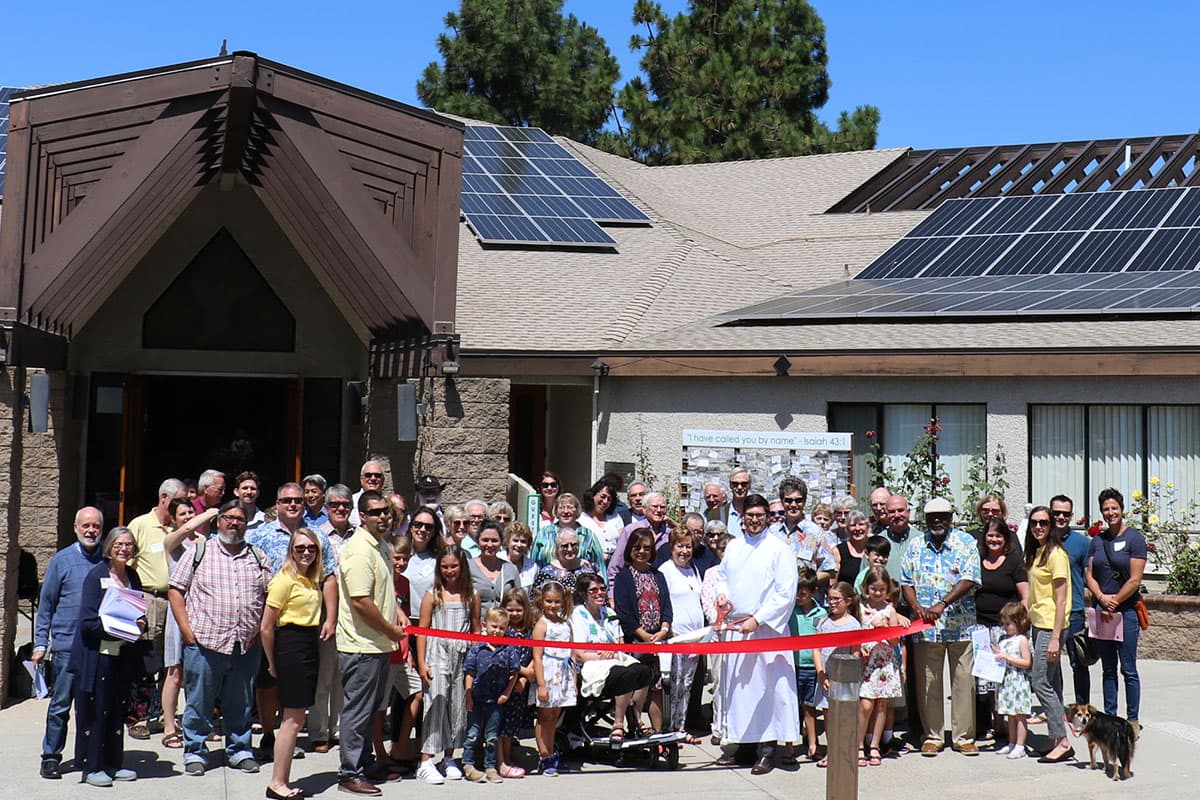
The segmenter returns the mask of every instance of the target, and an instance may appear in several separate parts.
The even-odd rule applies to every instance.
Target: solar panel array
[[[974,316],[1003,313],[1021,315],[1084,315],[1138,313],[1186,313],[1200,310],[1200,187],[1081,194],[949,200],[852,280],[774,299],[721,316],[739,320],[821,319],[837,321],[909,317]]]
[[[484,125],[466,126],[461,209],[468,225],[483,244],[613,248],[617,242],[600,227],[600,223],[649,224],[650,219],[541,129]]]
[[[3,197],[7,163],[7,143],[9,123],[9,101],[12,94],[18,90],[7,87],[0,87],[0,197]]]

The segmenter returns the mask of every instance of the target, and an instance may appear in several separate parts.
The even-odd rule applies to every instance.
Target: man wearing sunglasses
[[[1085,627],[1086,621],[1084,598],[1084,576],[1091,554],[1091,540],[1084,532],[1072,530],[1073,501],[1065,495],[1057,495],[1050,501],[1051,523],[1058,532],[1069,559],[1072,580],[1071,584],[1072,594],[1067,634],[1067,642]],[[1072,666],[1075,703],[1085,705],[1089,703],[1090,689],[1090,672],[1086,662],[1078,661],[1074,647],[1065,647]]]
[[[246,538],[248,543],[262,551],[266,557],[272,576],[279,572],[285,562],[292,534],[302,526],[305,499],[302,487],[293,481],[279,486],[276,503],[277,519],[265,523],[249,533]],[[336,581],[337,557],[333,550],[328,536],[318,530],[314,532],[320,546],[323,581],[321,586],[325,616],[320,633],[321,641],[329,641],[335,634],[338,598]],[[263,734],[259,748],[265,753],[273,753],[276,718],[278,707],[278,695],[275,678],[271,676],[265,656],[256,683],[256,695]]]
[[[357,527],[362,524],[358,510],[359,500],[364,492],[371,491],[382,493],[384,481],[384,470],[382,461],[376,458],[372,458],[364,462],[360,470],[360,490],[353,495],[354,506],[351,513],[350,521],[353,526]]]

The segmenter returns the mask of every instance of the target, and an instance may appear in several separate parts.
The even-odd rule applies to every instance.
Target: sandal
[[[701,739],[690,734],[691,733],[683,732],[684,736],[681,742],[685,744],[692,745],[698,745],[702,743]]]
[[[610,733],[609,742],[611,746],[618,746],[624,743],[625,735],[625,731],[623,726],[613,726]]]
[[[871,748],[869,752],[869,757],[868,762],[870,766],[880,766],[882,762],[882,755],[879,748]]]
[[[148,740],[151,736],[148,725],[146,721],[139,721],[129,726],[128,731],[128,735],[132,738],[138,740]]]
[[[864,755],[864,751],[860,748],[858,751],[857,765],[859,768],[868,766],[868,760]]]
[[[819,768],[828,768],[828,756],[822,758],[815,764]]]
[[[179,749],[183,747],[183,740],[181,734],[177,731],[171,733],[162,735],[162,745],[167,748],[174,749]]]

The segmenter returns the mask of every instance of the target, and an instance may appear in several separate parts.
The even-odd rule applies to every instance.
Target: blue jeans
[[[1120,612],[1123,619],[1124,642],[1098,641],[1102,672],[1104,707],[1105,714],[1118,715],[1118,692],[1117,671],[1118,659],[1125,686],[1127,718],[1132,721],[1139,720],[1140,702],[1140,679],[1137,668],[1137,648],[1140,629],[1136,612],[1133,608]]]
[[[1067,651],[1072,668],[1074,697],[1077,704],[1085,705],[1089,703],[1090,693],[1090,673],[1088,665],[1083,662],[1077,662],[1074,648],[1069,645],[1074,636],[1086,627],[1086,612],[1082,610],[1070,612],[1063,650]]]
[[[205,743],[213,728],[213,709],[219,699],[226,738],[226,764],[235,765],[253,755],[251,747],[251,716],[254,703],[254,681],[261,659],[261,647],[255,644],[243,652],[226,655],[195,644],[183,647],[183,678],[187,703],[183,719],[184,763],[205,763],[208,750]]]
[[[65,746],[73,696],[74,674],[67,671],[71,651],[53,651],[52,657],[54,680],[53,690],[47,711],[45,733],[42,748],[42,759],[60,761]]]
[[[502,707],[494,702],[482,702],[476,699],[469,717],[462,759],[464,765],[474,765],[476,743],[482,730],[484,742],[484,769],[495,768],[497,764],[496,745],[500,724]]]

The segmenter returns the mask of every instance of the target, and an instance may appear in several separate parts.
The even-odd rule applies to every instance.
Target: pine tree
[[[563,135],[587,143],[594,142],[613,109],[615,83],[619,76],[618,64],[597,29],[580,22],[574,15],[563,16],[563,0],[461,0],[459,13],[448,13],[444,21],[449,32],[439,35],[437,45],[444,64],[429,63],[416,87],[420,101],[438,110],[498,124],[541,127],[549,133]]]
[[[631,39],[631,49],[642,51],[641,66],[647,78],[635,77],[621,91],[618,100],[628,126],[622,136],[604,141],[605,146],[651,164],[675,164],[785,156],[873,148],[881,114],[875,106],[861,106],[852,112],[841,112],[836,133],[818,119],[815,112],[827,103],[830,84],[823,21],[806,0],[691,0],[688,11],[670,20],[656,1],[636,0],[633,21],[648,31]]]

